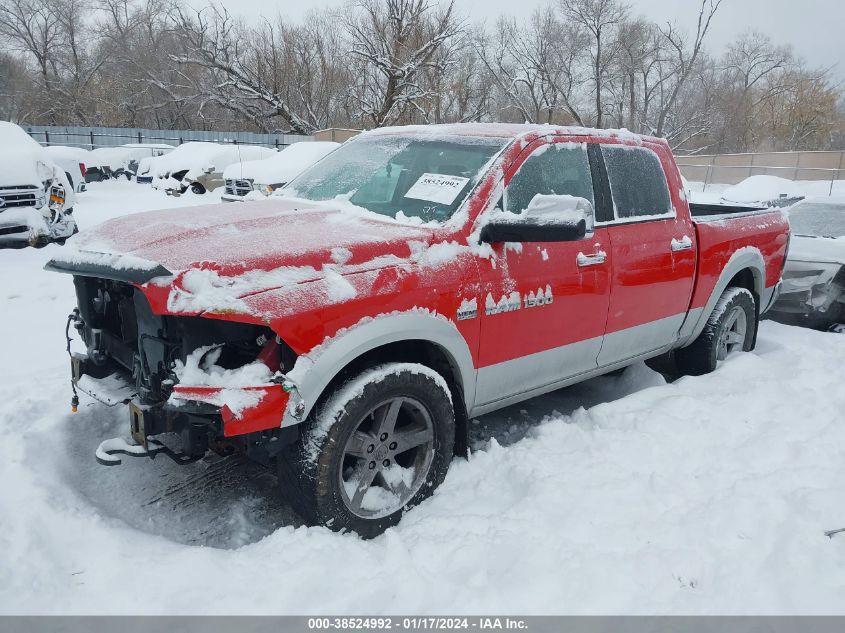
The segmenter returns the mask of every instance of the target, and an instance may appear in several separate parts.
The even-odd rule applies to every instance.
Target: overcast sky
[[[712,26],[708,47],[713,52],[720,52],[727,43],[749,28],[755,28],[770,35],[776,41],[792,44],[796,52],[813,66],[835,66],[836,76],[845,81],[845,0],[724,0]],[[340,6],[340,0],[222,0],[222,4],[232,12],[248,17],[256,14],[271,17],[280,12],[292,18],[301,18],[309,9],[327,6]],[[698,0],[629,0],[634,12],[659,22],[674,20],[692,30],[694,26],[697,13]],[[472,19],[493,21],[500,14],[529,14],[534,8],[546,4],[547,0],[457,0],[458,7]]]

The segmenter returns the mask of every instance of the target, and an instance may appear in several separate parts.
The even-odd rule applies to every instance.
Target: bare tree
[[[294,110],[281,93],[274,81],[278,75],[274,71],[285,64],[278,54],[277,33],[273,25],[265,24],[257,30],[250,30],[226,10],[215,5],[188,13],[179,6],[172,7],[171,16],[183,39],[184,52],[170,57],[179,64],[199,67],[208,71],[213,79],[211,83],[197,84],[201,112],[206,103],[213,103],[229,109],[246,118],[261,129],[268,130],[268,121],[278,117],[282,119],[290,131],[301,134],[310,133],[315,128]]]
[[[1,0],[0,5],[0,35],[6,38],[11,49],[31,57],[35,60],[40,76],[42,89],[45,93],[45,102],[50,104],[55,80],[55,69],[62,42],[62,25],[57,5],[49,0]]]
[[[591,40],[589,51],[591,62],[595,115],[594,120],[596,127],[604,127],[604,107],[603,96],[606,76],[621,48],[618,34],[621,27],[628,18],[629,6],[617,0],[560,0],[560,7],[566,19],[586,30]]]
[[[842,86],[832,81],[830,69],[811,69],[761,33],[746,33],[717,58],[707,53],[705,42],[722,0],[697,0],[695,32],[632,17],[624,0],[558,0],[522,19],[501,18],[489,26],[467,24],[455,15],[454,6],[435,4],[435,0],[354,0],[343,9],[314,11],[297,23],[280,18],[240,21],[213,4],[192,11],[169,0],[0,0],[0,116],[32,123],[52,123],[309,132],[322,127],[493,120],[624,127],[664,137],[678,151],[822,148],[845,146]]]
[[[361,83],[352,96],[359,106],[362,118],[377,127],[393,122],[408,108],[421,110],[418,102],[430,95],[421,81],[424,72],[444,74],[452,60],[437,56],[439,51],[464,32],[464,24],[455,14],[453,0],[443,8],[433,6],[426,0],[358,0],[350,9],[347,20],[352,56],[360,62],[356,69],[361,75]]]
[[[721,5],[722,0],[701,0],[697,23],[697,29],[691,45],[687,46],[684,36],[670,23],[663,31],[665,38],[674,54],[675,62],[672,72],[674,79],[674,84],[668,96],[661,105],[654,133],[659,136],[664,136],[667,117],[674,106],[680,93],[693,70],[702,49],[703,44],[711,25],[712,20]]]

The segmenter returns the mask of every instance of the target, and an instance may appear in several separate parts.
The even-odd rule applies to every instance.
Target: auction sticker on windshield
[[[451,205],[469,180],[468,178],[455,176],[431,173],[424,173],[405,194],[405,198],[415,199],[443,204]]]

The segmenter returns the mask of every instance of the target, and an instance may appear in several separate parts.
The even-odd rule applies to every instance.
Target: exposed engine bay
[[[183,454],[193,457],[202,456],[209,448],[225,453],[237,450],[236,442],[225,440],[220,408],[203,401],[175,402],[171,397],[178,382],[177,369],[192,354],[202,353],[201,365],[206,362],[225,369],[235,369],[261,360],[273,372],[284,372],[292,367],[297,355],[268,328],[256,325],[196,317],[154,315],[143,293],[131,284],[114,280],[74,275],[78,305],[68,320],[68,351],[71,352],[70,325],[77,331],[86,349],[85,354],[71,353],[73,383],[75,387],[109,406],[121,403],[130,403],[131,432],[134,440],[146,447],[150,437],[165,433],[180,433]],[[262,443],[247,435],[246,443],[256,446]]]

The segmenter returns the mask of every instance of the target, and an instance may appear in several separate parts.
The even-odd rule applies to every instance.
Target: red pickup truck
[[[669,145],[663,140],[619,132],[529,125],[464,124],[376,130],[351,140],[294,179],[278,197],[239,207],[217,205],[124,216],[82,235],[46,268],[74,275],[78,304],[68,322],[78,331],[87,351],[71,353],[73,385],[106,404],[129,403],[131,441],[105,441],[96,454],[105,463],[118,461],[114,453],[151,454],[163,451],[182,462],[207,453],[239,451],[278,469],[282,488],[307,521],[372,537],[398,521],[403,511],[429,496],[444,478],[453,454],[466,454],[470,418],[673,350],[680,369],[693,375],[710,371],[729,354],[754,348],[758,321],[776,297],[789,239],[789,226],[779,211],[689,205]]]

